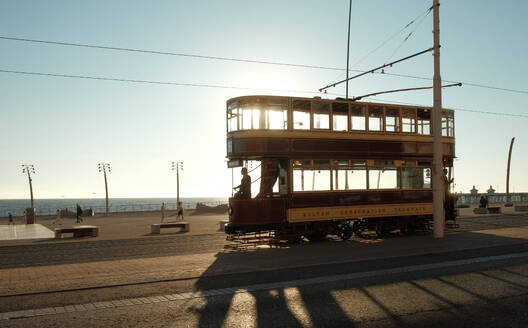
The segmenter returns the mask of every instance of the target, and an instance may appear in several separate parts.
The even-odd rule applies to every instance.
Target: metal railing
[[[160,202],[155,204],[110,204],[109,209],[110,213],[142,212],[155,211],[161,211],[161,206]],[[187,210],[196,208],[197,203],[203,204],[212,207],[224,204],[227,204],[227,201],[205,201],[203,202],[182,202],[182,207]],[[0,207],[0,217],[7,217],[10,211],[14,216],[22,216],[25,208],[12,208]],[[35,210],[37,215],[46,216],[55,215],[58,208],[56,207],[38,207],[37,205]],[[93,210],[95,214],[102,214],[106,213],[106,206],[82,206],[83,214]],[[172,203],[165,203],[167,211],[172,211],[177,209],[177,202]],[[64,211],[65,209],[69,212],[76,213],[76,206],[61,206],[60,209]]]

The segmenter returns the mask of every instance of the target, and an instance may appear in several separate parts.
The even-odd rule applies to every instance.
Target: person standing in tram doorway
[[[239,189],[239,190],[235,195],[234,197],[240,199],[251,199],[251,178],[249,175],[246,167],[243,167],[241,171],[242,176],[241,183],[239,186],[232,188],[235,189]]]

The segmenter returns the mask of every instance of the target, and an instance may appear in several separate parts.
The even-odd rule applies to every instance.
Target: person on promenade
[[[8,217],[10,226],[12,224],[14,225],[15,224],[13,218],[13,216],[11,212],[8,212]]]
[[[80,216],[82,216],[82,212],[83,212],[81,207],[77,202],[76,207],[76,223],[79,223],[83,221],[82,217]]]
[[[162,202],[162,205],[160,210],[161,212],[161,223],[165,222],[164,221],[165,216],[166,212],[166,206],[164,202]]]
[[[241,171],[242,176],[241,183],[239,186],[232,188],[235,189],[239,189],[239,190],[235,195],[234,197],[240,199],[251,199],[251,178],[248,174],[247,168],[243,167]]]
[[[56,214],[56,219],[54,220],[54,224],[55,224],[59,223],[58,224],[62,225],[62,219],[61,214],[62,214],[60,209],[57,209]]]
[[[182,201],[178,202],[177,211],[177,218],[181,218],[181,220],[184,220],[183,211],[182,202],[180,202]]]

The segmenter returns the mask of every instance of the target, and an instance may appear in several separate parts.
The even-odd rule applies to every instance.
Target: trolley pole
[[[32,182],[31,173],[35,173],[34,165],[30,164],[22,164],[22,171],[23,173],[27,173],[28,177],[29,185],[30,189],[31,207],[32,208],[34,208],[34,200],[32,186]]]
[[[348,90],[348,86],[349,80],[348,82],[349,76],[349,58],[350,38],[350,34],[351,16],[351,12],[352,0],[350,0],[349,3],[349,12],[348,29],[347,48],[347,58],[346,77],[346,99],[348,99],[349,94]]]
[[[433,207],[434,229],[434,238],[444,238],[445,217],[444,212],[444,189],[442,157],[442,125],[441,127],[442,113],[441,86],[440,65],[439,19],[439,0],[433,0],[433,12],[434,58],[433,94],[433,171],[433,178],[432,182],[433,190]]]
[[[180,191],[179,180],[179,171],[182,170],[183,170],[183,162],[179,161],[174,162],[173,160],[172,165],[172,170],[176,170],[177,184],[177,207],[180,201],[180,194],[179,189]]]
[[[110,164],[102,162],[98,164],[98,168],[99,172],[103,172],[105,185],[106,201],[106,216],[109,216],[109,205],[108,190],[107,175],[106,171],[111,172]]]
[[[512,150],[515,138],[516,137],[513,137],[510,145],[507,165],[507,171],[506,190],[506,202],[505,206],[512,206],[511,201],[511,199],[509,191],[510,170],[511,158]]]

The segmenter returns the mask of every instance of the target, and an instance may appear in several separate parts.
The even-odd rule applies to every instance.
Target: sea
[[[37,215],[54,215],[57,209],[75,211],[77,203],[85,210],[92,209],[96,213],[106,213],[105,199],[94,198],[84,199],[72,199],[62,198],[60,199],[35,199],[34,202],[35,211]],[[177,203],[176,198],[109,198],[109,212],[116,212],[149,211],[160,209],[163,202],[165,202],[167,210],[173,210],[177,208]],[[16,216],[22,215],[25,209],[31,207],[31,203],[29,199],[0,199],[0,217],[7,217],[9,212]],[[185,198],[181,197],[180,200],[184,209],[195,209],[197,203],[202,203],[209,206],[214,206],[227,203],[227,198],[213,198],[209,197],[197,198]]]

